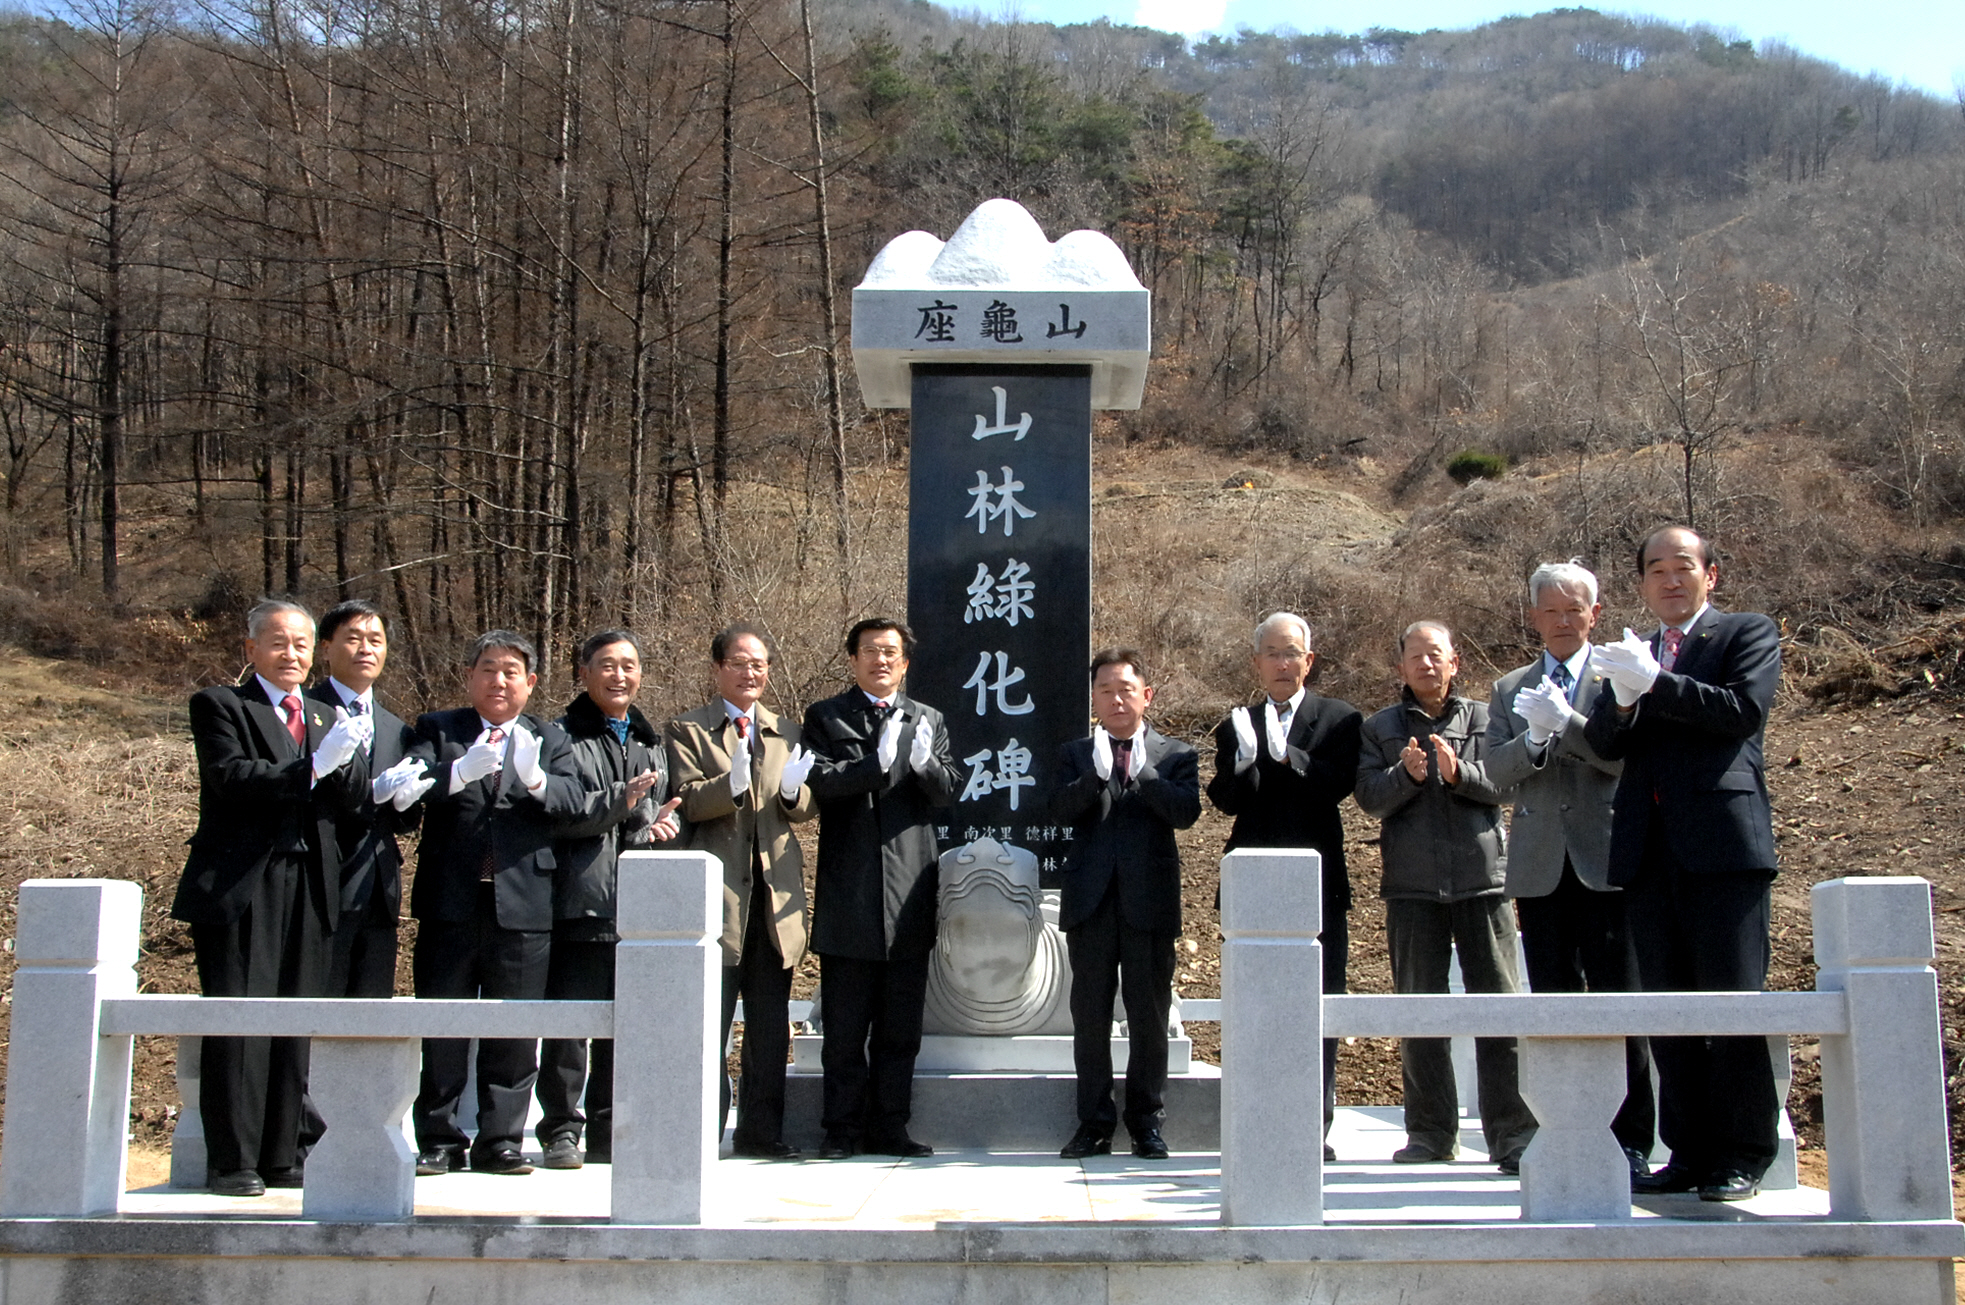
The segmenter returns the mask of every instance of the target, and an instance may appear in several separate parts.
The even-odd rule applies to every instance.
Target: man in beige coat
[[[814,818],[818,807],[805,782],[813,761],[799,744],[799,726],[761,706],[773,655],[770,639],[760,627],[738,623],[717,634],[710,645],[716,700],[669,722],[665,732],[673,794],[681,800],[685,831],[681,846],[717,855],[724,873],[722,1037],[727,1041],[736,1003],[741,996],[746,1012],[734,1147],[736,1156],[761,1159],[796,1159],[800,1152],[782,1140],[791,976],[807,945],[802,852],[790,826]],[[727,1080],[723,1104],[726,1116],[730,1104]]]

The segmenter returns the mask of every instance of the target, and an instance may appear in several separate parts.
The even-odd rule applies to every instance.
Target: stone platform
[[[1220,1227],[1218,1156],[1190,1151],[1161,1164],[1117,1156],[1065,1163],[1053,1154],[957,1151],[910,1163],[876,1158],[779,1164],[724,1159],[714,1168],[701,1227],[608,1225],[608,1167],[507,1177],[464,1174],[418,1179],[413,1220],[363,1225],[303,1221],[297,1192],[234,1201],[160,1187],[127,1192],[118,1217],[0,1221],[0,1298],[7,1305],[74,1305],[131,1299],[150,1305],[245,1305],[269,1300],[376,1305],[584,1305],[628,1301],[744,1303],[773,1299],[879,1305],[935,1300],[1184,1305],[1195,1299],[1426,1305],[1480,1299],[1652,1305],[1694,1299],[1791,1305],[1852,1301],[1950,1305],[1952,1256],[1965,1254],[1965,1230],[1950,1222],[1831,1222],[1826,1194],[1808,1187],[1721,1207],[1683,1196],[1648,1198],[1625,1219],[1589,1224],[1527,1224],[1518,1218],[1518,1185],[1485,1162],[1476,1128],[1465,1130],[1461,1162],[1395,1167],[1388,1155],[1403,1140],[1396,1110],[1342,1111],[1332,1138],[1341,1160],[1326,1171],[1326,1226],[1289,1229]]]

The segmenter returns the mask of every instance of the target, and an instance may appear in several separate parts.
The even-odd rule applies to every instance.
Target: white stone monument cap
[[[877,254],[853,297],[852,350],[865,404],[874,408],[911,407],[911,363],[1089,364],[1094,408],[1137,409],[1141,403],[1150,344],[1150,297],[1116,244],[1100,232],[1079,229],[1051,242],[1028,211],[1015,201],[996,197],[977,207],[947,242],[919,229],[895,237]]]

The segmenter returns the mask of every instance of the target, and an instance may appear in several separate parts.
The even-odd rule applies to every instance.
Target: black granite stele
[[[912,382],[908,619],[920,641],[907,678],[909,693],[943,711],[964,789],[939,829],[942,850],[986,836],[1030,849],[1038,856],[1045,887],[1056,887],[1070,831],[1045,818],[1044,807],[1060,747],[1089,728],[1091,367],[1079,365],[916,364]]]

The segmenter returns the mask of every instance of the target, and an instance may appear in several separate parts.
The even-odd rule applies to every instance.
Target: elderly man
[[[824,1087],[822,1159],[846,1158],[856,1151],[913,1158],[932,1154],[932,1148],[908,1136],[913,1070],[920,1046],[929,962],[937,933],[939,872],[934,812],[951,804],[960,786],[941,713],[901,692],[914,640],[908,626],[889,617],[856,622],[844,642],[855,685],[806,709],[801,735],[815,762],[807,780],[818,802],[820,821],[812,945],[821,956]]]
[[[1609,882],[1628,892],[1627,914],[1645,991],[1759,991],[1771,957],[1768,933],[1776,861],[1763,756],[1763,728],[1780,680],[1779,630],[1764,614],[1718,612],[1708,601],[1720,578],[1708,541],[1689,529],[1665,526],[1646,537],[1637,550],[1640,596],[1662,626],[1649,641],[1632,634],[1596,650],[1593,658],[1614,692],[1600,695],[1586,723],[1587,740],[1601,757],[1622,761],[1609,853]],[[1642,1193],[1696,1192],[1707,1201],[1750,1199],[1776,1153],[1778,1105],[1765,1037],[1653,1039],[1660,1086],[1660,1135],[1672,1151],[1669,1164],[1633,1185]]]
[[[1513,801],[1506,868],[1506,892],[1516,903],[1531,990],[1539,992],[1626,992],[1638,989],[1636,961],[1625,919],[1625,894],[1608,883],[1611,808],[1621,764],[1599,757],[1584,736],[1584,722],[1598,698],[1602,681],[1592,665],[1591,633],[1601,611],[1596,576],[1575,562],[1543,564],[1529,577],[1530,619],[1545,648],[1540,657],[1494,682],[1486,734],[1488,778]],[[1655,1119],[1648,1041],[1629,1037],[1627,1050],[1627,1096],[1612,1125],[1636,1179],[1648,1174]]]
[[[1050,797],[1050,815],[1073,826],[1072,844],[1064,866],[1059,924],[1067,939],[1072,975],[1071,1004],[1079,1124],[1060,1154],[1068,1160],[1109,1153],[1118,1116],[1113,1103],[1111,1020],[1115,996],[1123,995],[1129,1038],[1124,1117],[1135,1158],[1166,1159],[1170,1154],[1161,1135],[1168,1059],[1167,1042],[1176,942],[1181,929],[1180,860],[1175,834],[1199,819],[1198,757],[1191,746],[1158,733],[1145,719],[1153,694],[1137,650],[1111,647],[1096,654],[1091,663],[1093,712],[1098,720],[1089,738],[1067,742],[1061,751],[1057,784]]]
[[[416,997],[539,1000],[545,997],[554,917],[555,833],[584,810],[570,745],[563,729],[524,712],[536,683],[536,654],[530,642],[508,629],[479,635],[467,652],[464,674],[470,705],[419,717],[412,757],[423,764],[431,781],[411,908],[420,925],[412,959]],[[537,1068],[534,1043],[528,1039],[480,1039],[477,1060],[477,1134],[470,1144],[470,1166],[479,1172],[517,1175],[531,1172],[520,1146]],[[466,1138],[456,1119],[469,1068],[467,1039],[425,1039],[420,1089],[412,1109],[420,1175],[443,1174],[463,1167]]]
[[[643,681],[639,646],[632,632],[608,628],[587,637],[579,648],[576,673],[582,689],[555,724],[566,734],[580,791],[580,810],[557,828],[554,850],[558,871],[554,894],[554,921],[545,992],[548,1000],[613,1000],[614,992],[619,853],[671,840],[677,835],[673,801],[667,802],[667,769],[659,733],[634,704]],[[611,1164],[613,1040],[597,1039],[590,1043],[577,1039],[543,1040],[535,1094],[543,1114],[536,1128],[546,1169],[576,1169],[587,1160]]]
[[[1401,993],[1447,992],[1450,954],[1457,949],[1466,989],[1477,994],[1518,992],[1514,916],[1504,895],[1504,844],[1496,790],[1485,767],[1486,705],[1452,693],[1459,663],[1447,625],[1421,620],[1406,628],[1398,643],[1398,667],[1405,686],[1401,701],[1364,721],[1356,796],[1359,806],[1382,822],[1382,881],[1395,990]],[[1407,1144],[1392,1157],[1401,1164],[1452,1160],[1458,1152],[1457,1092],[1447,1039],[1409,1038],[1401,1040]],[[1514,1038],[1477,1039],[1478,1090],[1483,1133],[1489,1155],[1504,1173],[1518,1173],[1521,1155],[1535,1132],[1535,1121],[1519,1095]]]
[[[732,1153],[745,1159],[792,1160],[801,1153],[782,1138],[790,1028],[788,1008],[794,968],[805,955],[807,940],[803,853],[792,826],[813,819],[818,807],[806,780],[814,761],[801,745],[799,727],[763,705],[774,655],[771,641],[760,625],[736,624],[716,634],[709,649],[715,701],[668,722],[666,736],[675,788],[688,824],[685,846],[713,853],[724,867],[721,1042],[726,1044],[740,996],[745,1006],[745,1032],[740,1056],[739,1113]],[[730,1106],[728,1076],[723,1079],[724,1111]]]
[[[327,940],[339,918],[341,864],[335,821],[367,801],[366,787],[350,760],[370,739],[371,720],[302,701],[301,688],[313,661],[316,622],[300,604],[272,598],[248,612],[245,655],[253,674],[237,684],[206,688],[191,698],[189,713],[199,772],[199,818],[170,914],[189,925],[202,994],[211,996],[304,997],[327,995]],[[302,1038],[205,1038],[201,1044],[201,1106],[213,1194],[258,1197],[270,1186],[299,1187],[302,1181],[301,1137],[308,1043]]]
[[[1264,698],[1258,706],[1236,708],[1215,730],[1215,771],[1206,791],[1213,805],[1235,819],[1224,848],[1313,848],[1322,856],[1323,952],[1324,992],[1346,991],[1348,960],[1348,913],[1352,905],[1339,806],[1355,787],[1362,715],[1348,703],[1316,694],[1306,688],[1316,662],[1310,626],[1294,613],[1277,611],[1254,628],[1251,664]],[[1324,1040],[1324,1130],[1327,1137],[1335,1110],[1335,1065],[1339,1039]],[[1326,1142],[1325,1160],[1337,1158]]]

